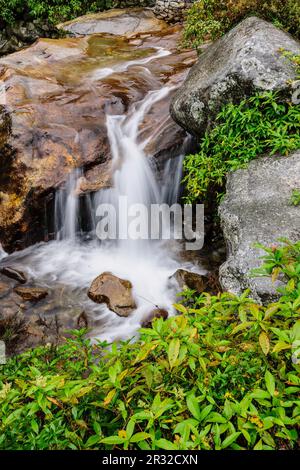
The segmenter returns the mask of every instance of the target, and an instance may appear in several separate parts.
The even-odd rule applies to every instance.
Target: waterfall
[[[160,173],[156,171],[153,156],[147,154],[148,145],[162,130],[162,123],[158,122],[156,128],[151,129],[151,136],[145,137],[143,124],[155,104],[166,98],[173,89],[169,86],[164,86],[160,89],[151,91],[140,101],[136,103],[123,115],[106,115],[107,132],[111,150],[113,177],[112,186],[89,195],[80,195],[81,178],[85,177],[81,169],[74,169],[64,186],[57,191],[55,201],[55,225],[56,239],[50,242],[38,244],[10,256],[10,263],[17,268],[23,270],[23,265],[31,280],[35,280],[52,291],[54,299],[53,309],[59,315],[66,315],[67,309],[72,316],[76,310],[83,311],[96,321],[92,335],[109,342],[120,339],[131,338],[139,328],[143,321],[156,306],[167,310],[171,316],[175,311],[173,306],[178,288],[169,278],[180,268],[198,270],[191,261],[184,261],[179,256],[180,244],[166,240],[152,240],[147,236],[149,227],[140,239],[132,239],[120,236],[113,240],[100,241],[97,236],[97,208],[103,204],[110,204],[118,212],[120,199],[127,198],[128,207],[138,204],[149,208],[155,203],[171,205],[179,200],[182,175],[182,162],[185,146],[176,156],[169,159]],[[107,270],[115,275],[132,283],[136,309],[128,318],[121,318],[109,310],[106,304],[96,304],[87,297],[88,289],[95,278]],[[121,210],[118,218],[119,232],[123,233],[128,225],[129,215]],[[159,50],[152,58],[168,54],[167,50]],[[99,77],[106,71],[99,69]],[[143,63],[149,62],[151,58],[147,58]]]
[[[150,159],[145,153],[145,146],[148,140],[144,141],[139,140],[140,127],[145,117],[154,104],[165,98],[170,93],[171,88],[166,86],[159,90],[150,91],[142,101],[135,103],[126,115],[107,115],[107,129],[112,158],[112,165],[114,172],[112,188],[104,189],[97,192],[84,208],[91,213],[85,215],[93,221],[92,226],[96,227],[96,209],[101,204],[112,204],[118,214],[118,202],[121,196],[126,197],[129,208],[136,204],[142,204],[150,209],[151,204],[165,203],[171,205],[179,200],[183,154],[176,158],[170,158],[167,162],[164,169],[162,183],[158,181],[157,176]],[[70,176],[65,187],[57,192],[55,204],[55,224],[57,240],[74,240],[80,229],[79,183],[83,173],[77,169]],[[151,245],[155,250],[153,242],[149,241],[148,233],[143,233],[140,240],[116,240],[117,245],[125,250],[130,250],[133,255],[149,250]],[[128,222],[124,217],[117,217],[122,222],[118,232],[125,233]]]

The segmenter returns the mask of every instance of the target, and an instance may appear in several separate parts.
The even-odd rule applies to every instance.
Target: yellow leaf
[[[110,391],[104,400],[104,405],[106,406],[110,404],[114,397],[116,393],[116,389],[114,389]]]
[[[273,269],[272,276],[272,282],[274,283],[277,279],[279,275],[280,271],[280,269],[281,268],[277,267]]]
[[[260,334],[259,339],[259,343],[264,354],[266,355],[269,353],[270,349],[270,343],[268,335],[263,331]]]
[[[126,430],[121,430],[118,432],[118,436],[122,438],[126,439],[127,433],[126,435]]]
[[[291,344],[290,346],[289,344],[284,342],[285,341],[280,341],[278,342],[277,342],[272,351],[272,353],[279,352],[283,350],[289,349],[291,348]]]
[[[62,409],[63,407],[61,403],[57,400],[51,397],[47,396],[47,399],[52,403],[56,405],[60,408]]]

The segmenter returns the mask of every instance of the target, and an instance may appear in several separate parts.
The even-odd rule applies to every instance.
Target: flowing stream
[[[145,239],[147,234],[143,233],[141,240],[119,239],[112,241],[100,241],[96,235],[97,218],[96,211],[99,204],[112,204],[117,210],[120,197],[126,197],[129,207],[134,204],[142,204],[149,208],[151,204],[160,203],[172,204],[177,202],[180,192],[183,154],[170,158],[166,163],[162,179],[158,179],[150,156],[144,152],[149,139],[141,139],[141,125],[154,104],[166,97],[171,91],[171,87],[165,86],[158,90],[148,92],[143,100],[134,104],[125,115],[107,115],[107,129],[111,150],[114,172],[112,188],[104,189],[92,195],[85,197],[84,213],[85,225],[89,227],[88,233],[82,234],[82,211],[78,189],[82,175],[81,170],[77,169],[71,174],[65,187],[57,192],[55,204],[55,218],[56,240],[48,243],[42,243],[10,256],[9,264],[27,271],[31,277],[40,285],[60,290],[64,305],[71,310],[78,306],[92,316],[99,325],[94,332],[95,336],[109,341],[132,336],[153,309],[157,307],[168,310],[171,315],[174,311],[172,305],[176,300],[176,282],[169,279],[179,268],[196,269],[191,263],[183,262],[178,255],[179,243]],[[97,276],[108,270],[117,276],[131,281],[137,308],[128,318],[120,318],[103,304],[99,305],[92,302],[87,296],[87,291],[91,283]],[[129,225],[123,213],[119,223],[119,233],[126,229],[121,224]]]

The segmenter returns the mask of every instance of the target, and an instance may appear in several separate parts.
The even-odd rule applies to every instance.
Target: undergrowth
[[[274,281],[280,279],[282,285],[278,302],[265,306],[258,305],[246,292],[240,297],[225,293],[214,296],[203,294],[197,297],[194,292],[186,291],[184,304],[176,305],[179,315],[166,320],[156,319],[152,328],[140,330],[140,339],[109,345],[105,343],[92,344],[84,336],[85,331],[74,332],[74,337],[61,346],[39,348],[12,359],[0,369],[0,448],[5,449],[164,449],[170,450],[205,449],[256,449],[299,449],[300,393],[300,242],[293,244],[285,242],[267,249],[265,264],[255,275],[271,275]]]

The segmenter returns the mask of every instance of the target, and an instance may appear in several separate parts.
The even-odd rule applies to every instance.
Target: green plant
[[[283,28],[298,37],[300,36],[300,5],[298,1],[292,0],[199,0],[193,4],[187,14],[187,19],[184,32],[184,45],[193,47],[197,49],[207,40],[214,40],[229,30],[245,17],[252,15],[256,15],[273,22],[279,27]]]
[[[171,450],[194,449],[264,449],[299,449],[300,401],[299,355],[300,345],[300,242],[293,244],[287,242],[267,250],[267,257],[259,275],[270,275],[275,279],[281,277],[283,284],[280,301],[266,306],[261,306],[251,299],[248,292],[239,297],[226,293],[213,296],[206,294],[192,297],[189,290],[186,302],[175,306],[180,314],[167,320],[157,319],[152,328],[140,330],[140,337],[134,341],[127,341],[109,346],[105,343],[92,344],[84,337],[85,331],[73,332],[74,336],[61,346],[40,348],[10,360],[0,371],[0,448],[5,449],[162,449]]]
[[[237,104],[229,104],[225,105],[218,116],[215,128],[206,133],[200,144],[200,148],[197,154],[187,156],[184,162],[187,199],[191,203],[201,199],[220,197],[222,194],[225,178],[228,172],[244,167],[250,161],[263,154],[276,154],[287,155],[292,151],[300,148],[300,106],[286,101],[276,92],[265,92],[246,99]]]
[[[0,0],[0,20],[5,24],[12,24],[19,20],[47,19],[52,23],[56,23],[74,18],[77,16],[91,12],[99,11],[107,9],[113,6],[113,0],[72,0],[68,2],[64,0],[47,0],[43,1],[33,0],[7,0],[9,1]]]
[[[300,204],[300,190],[296,189],[295,188],[292,192],[292,195],[290,200],[290,204],[295,206],[299,206]]]

